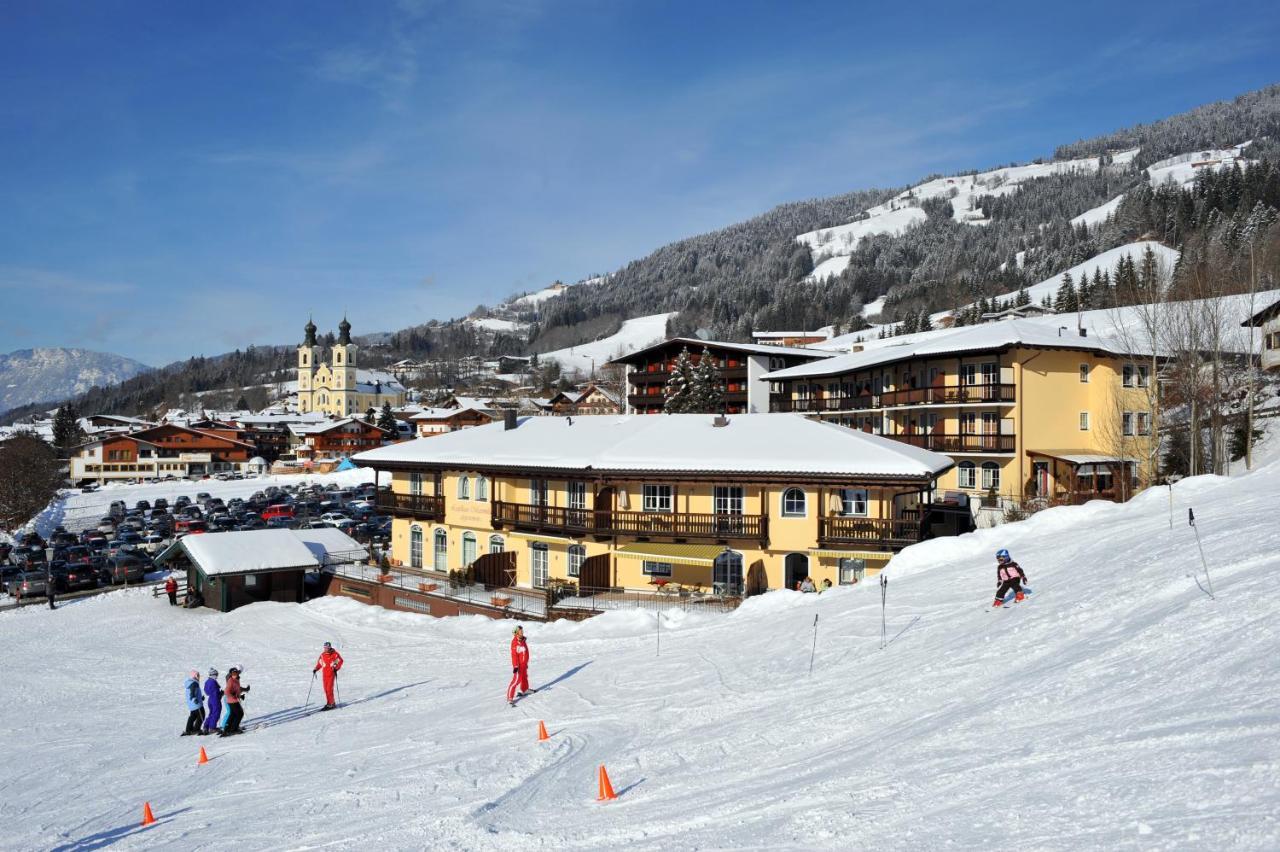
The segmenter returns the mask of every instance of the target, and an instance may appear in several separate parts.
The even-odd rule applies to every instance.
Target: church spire
[[[345,316],[338,326],[339,334],[338,343],[344,345],[351,344],[351,336],[350,338],[351,325]]]
[[[309,320],[304,329],[305,334],[304,341],[304,346],[313,347],[317,345],[316,336],[317,327],[309,316]]]

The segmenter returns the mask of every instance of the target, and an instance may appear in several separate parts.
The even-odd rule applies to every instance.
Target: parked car
[[[87,564],[90,560],[92,556],[92,552],[86,545],[75,545],[65,549],[62,557],[68,564]]]
[[[0,567],[0,590],[7,592],[9,591],[9,584],[16,578],[25,572],[22,566],[10,564]]]
[[[294,527],[297,521],[294,518],[276,516],[269,519],[265,522],[266,528],[275,529],[290,529]],[[242,527],[246,521],[242,520],[241,525]]]
[[[348,535],[351,535],[357,525],[356,522],[348,518],[344,518],[339,520],[334,520],[324,521],[323,523],[331,527],[339,530]]]
[[[100,486],[95,483],[87,483],[81,487],[81,493],[93,493],[99,490]]]
[[[263,520],[268,521],[275,517],[280,517],[293,518],[296,514],[293,506],[288,504],[278,503],[267,507],[261,514]]]
[[[166,546],[166,539],[158,535],[153,534],[145,537],[140,545],[140,549],[145,552],[153,555],[161,551]]]
[[[115,532],[116,525],[114,517],[106,516],[99,520],[97,528],[101,533],[111,534]]]
[[[147,565],[140,557],[130,554],[122,554],[108,560],[107,565],[110,576],[110,582],[114,584],[140,582],[144,581]]]
[[[43,570],[37,571],[26,571],[16,576],[9,585],[8,589],[10,595],[26,597],[35,596],[45,596],[47,587],[47,573]]]
[[[98,588],[98,574],[89,564],[83,564],[53,563],[50,570],[55,582],[55,587],[59,592],[77,591]]]
[[[338,512],[326,512],[320,516],[320,521],[331,522],[350,521],[350,518],[343,514]]]
[[[186,535],[194,533],[204,533],[208,531],[208,526],[203,520],[186,518],[181,518],[176,523],[174,529],[174,535],[179,538]]]

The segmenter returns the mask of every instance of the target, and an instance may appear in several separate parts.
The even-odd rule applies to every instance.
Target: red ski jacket
[[[335,673],[343,666],[343,659],[336,649],[331,648],[322,652],[318,659],[314,668],[313,672],[325,669],[326,678],[331,671]]]
[[[177,583],[175,577],[170,576],[166,581],[164,586],[166,593],[174,593],[177,589]]]
[[[224,695],[228,703],[234,704],[239,703],[241,695],[241,689],[238,675],[229,675],[224,690]]]
[[[513,636],[511,644],[511,658],[513,667],[524,667],[528,665],[529,653],[526,639],[521,636]]]

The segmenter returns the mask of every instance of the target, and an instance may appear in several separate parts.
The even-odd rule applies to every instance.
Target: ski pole
[[[1188,518],[1189,524],[1195,533],[1200,556],[1206,579],[1208,586],[1206,592],[1211,599],[1216,599],[1213,594],[1211,580],[1199,533],[1195,523],[1194,511],[1190,506],[1188,509]]]
[[[313,676],[308,690],[306,702],[304,704],[304,711],[309,706],[309,702],[311,694],[315,684],[316,673],[313,669]]]
[[[811,650],[811,657],[809,669],[809,674],[811,675],[813,670],[814,658],[816,651],[817,631],[818,619],[819,615],[815,613],[813,628],[814,629],[813,646]]]
[[[656,638],[657,642],[656,647],[656,652],[655,656],[660,657],[660,644],[661,632],[660,630],[662,618],[662,613],[659,611],[656,618]]]
[[[888,577],[882,572],[880,576],[880,584],[882,599],[882,638],[881,649],[883,650],[887,644],[887,631],[885,609],[886,604]]]

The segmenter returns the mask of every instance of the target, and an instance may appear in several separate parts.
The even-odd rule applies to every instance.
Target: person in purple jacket
[[[217,681],[219,674],[216,669],[212,668],[208,671],[203,687],[203,691],[207,702],[207,713],[201,734],[210,734],[215,731],[221,714],[222,696],[222,689]]]

